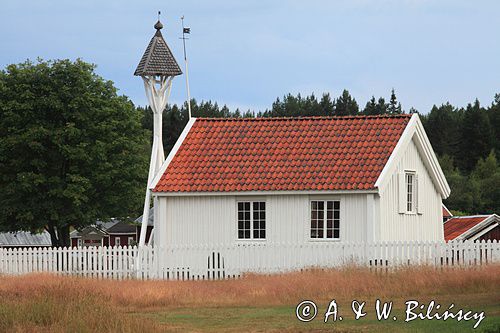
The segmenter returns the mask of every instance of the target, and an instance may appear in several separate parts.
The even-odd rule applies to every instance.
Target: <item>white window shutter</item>
[[[421,181],[418,176],[418,174],[415,175],[416,192],[415,190],[416,198],[416,202],[417,208],[416,210],[418,214],[422,214],[423,213],[422,200],[423,196],[421,192],[422,187],[421,185]]]
[[[398,190],[399,206],[399,213],[403,215],[406,211],[406,200],[405,181],[405,173],[401,171],[398,175],[399,191]]]

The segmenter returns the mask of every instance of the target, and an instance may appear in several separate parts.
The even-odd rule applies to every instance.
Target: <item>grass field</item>
[[[340,270],[315,270],[271,276],[249,275],[242,279],[221,281],[124,281],[98,280],[37,274],[17,277],[0,276],[0,332],[284,332],[455,332],[459,331],[500,332],[500,265],[477,268],[437,270],[425,267],[384,272],[355,268],[347,268]],[[476,321],[459,321],[415,320],[405,324],[405,301],[413,299],[425,304],[433,300],[442,305],[442,313],[451,303],[455,304],[454,312],[461,308],[465,310],[485,311],[485,318],[476,330],[471,329]],[[318,308],[318,316],[311,322],[300,322],[295,315],[296,305],[305,299],[315,301]],[[383,301],[394,301],[393,310],[388,320],[378,321],[375,317],[374,303],[378,297]],[[331,299],[336,299],[342,321],[323,323],[323,316]],[[367,302],[364,309],[368,315],[356,321],[350,305],[353,299]]]

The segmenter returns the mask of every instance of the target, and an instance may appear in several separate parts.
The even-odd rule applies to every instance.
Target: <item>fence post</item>
[[[4,248],[0,248],[0,274],[5,274],[5,261]]]

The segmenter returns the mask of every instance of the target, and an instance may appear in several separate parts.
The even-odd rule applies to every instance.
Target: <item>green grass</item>
[[[389,319],[378,321],[375,316],[375,300],[370,300],[364,307],[367,316],[355,321],[349,302],[339,302],[339,315],[343,317],[342,321],[335,321],[323,322],[325,312],[328,304],[324,303],[318,304],[318,314],[315,320],[305,323],[298,321],[295,316],[295,305],[286,306],[230,307],[171,308],[173,309],[144,313],[134,313],[140,316],[145,316],[164,325],[169,331],[190,332],[301,332],[309,331],[316,332],[459,332],[500,332],[500,293],[483,295],[469,295],[451,299],[441,296],[435,299],[445,310],[451,302],[455,303],[455,309],[463,308],[464,310],[485,311],[485,318],[476,330],[472,329],[476,321],[437,320],[423,320],[417,319],[405,324],[405,300],[394,300],[394,308]],[[420,298],[420,302],[426,304],[428,299]],[[392,320],[392,316],[397,316],[397,321]]]

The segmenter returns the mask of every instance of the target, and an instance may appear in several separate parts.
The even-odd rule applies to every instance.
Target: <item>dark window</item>
[[[408,212],[412,213],[415,212],[416,204],[416,180],[415,182],[416,174],[413,172],[406,172],[405,175],[405,186],[407,191],[406,195],[407,203],[406,207]]]
[[[266,202],[255,202],[238,202],[238,239],[266,239]]]
[[[311,201],[311,216],[310,237],[314,239],[340,239],[340,201]]]

